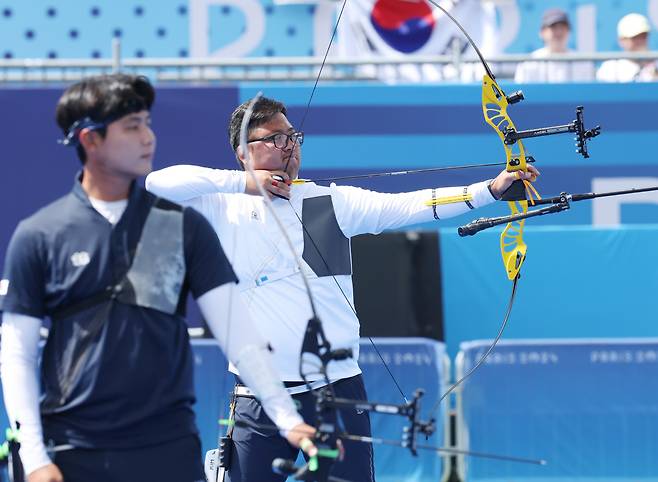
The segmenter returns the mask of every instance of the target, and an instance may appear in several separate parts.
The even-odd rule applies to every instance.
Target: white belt
[[[242,385],[237,385],[234,390],[235,396],[242,397],[248,397],[257,398],[254,392],[246,386]],[[286,389],[290,395],[294,395],[302,393],[309,391],[309,386],[305,384],[287,388]],[[327,382],[324,380],[317,380],[310,383],[311,390],[323,387],[327,385]]]

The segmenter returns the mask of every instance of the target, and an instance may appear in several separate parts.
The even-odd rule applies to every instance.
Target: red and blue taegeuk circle
[[[431,36],[435,25],[435,21],[431,8],[425,0],[415,1],[393,0],[377,0],[374,5],[370,17],[371,23],[384,41],[391,47],[403,53],[411,53],[417,51],[425,45]]]

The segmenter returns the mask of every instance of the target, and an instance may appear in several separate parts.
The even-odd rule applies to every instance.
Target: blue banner
[[[549,338],[637,337],[658,337],[658,326],[653,320],[655,294],[658,290],[658,271],[650,267],[658,265],[658,252],[646,248],[658,243],[658,224],[610,229],[585,226],[569,227],[526,227],[525,240],[528,246],[527,257],[522,269],[515,301],[504,337],[508,339]],[[445,337],[450,357],[455,356],[459,343],[469,340],[493,337],[500,328],[511,293],[512,283],[507,278],[500,254],[500,229],[494,229],[463,239],[453,230],[442,230],[440,235],[441,271],[443,292]]]
[[[501,342],[482,367],[463,384],[458,403],[459,433],[462,449],[547,460],[547,465],[542,466],[469,457],[461,464],[462,479],[471,482],[550,482],[561,480],[576,482],[658,482],[658,421],[658,339],[630,340],[595,340],[522,340]],[[487,340],[462,344],[461,362],[457,367],[458,375],[467,371],[479,360],[492,341]]]

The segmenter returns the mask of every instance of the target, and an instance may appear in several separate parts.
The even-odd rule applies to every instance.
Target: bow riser
[[[527,163],[524,145],[520,140],[513,144],[509,144],[505,142],[507,132],[511,130],[516,131],[516,127],[507,112],[509,101],[504,92],[493,78],[485,73],[482,84],[482,107],[485,120],[497,133],[503,145],[507,159],[506,168],[507,172],[523,171],[527,170]],[[524,220],[507,224],[501,235],[500,240],[501,254],[508,279],[512,280],[517,277],[526,255],[527,247],[523,239]],[[516,181],[510,190],[511,196],[505,196],[512,215],[527,212],[528,206],[525,195],[525,189],[521,181]]]

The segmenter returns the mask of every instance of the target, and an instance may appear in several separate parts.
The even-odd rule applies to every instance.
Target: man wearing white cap
[[[597,80],[607,82],[641,82],[652,81],[658,79],[656,61],[638,61],[627,59],[616,59],[603,62],[596,73]],[[630,13],[622,18],[617,25],[617,29],[619,44],[625,52],[640,52],[648,50],[648,38],[651,28],[648,19],[643,15],[636,13]]]
[[[568,47],[568,42],[571,29],[567,13],[561,9],[554,8],[546,10],[543,14],[539,35],[545,46],[535,51],[530,55],[538,60],[527,61],[518,64],[514,79],[517,83],[540,82],[549,82],[592,81],[594,77],[594,67],[592,62],[579,61],[573,62],[547,60],[553,55],[567,53],[571,51]]]

